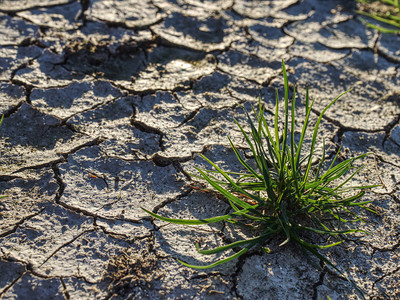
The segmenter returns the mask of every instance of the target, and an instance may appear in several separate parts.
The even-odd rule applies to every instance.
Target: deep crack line
[[[367,129],[350,127],[342,124],[342,123],[335,119],[328,116],[324,114],[322,118],[323,119],[331,123],[336,126],[341,130],[344,132],[360,132],[369,133],[386,132],[387,129],[386,128],[387,125],[382,128],[374,129]],[[322,113],[314,108],[311,108],[311,111],[315,114],[319,116]]]
[[[372,288],[374,288],[377,283],[381,281],[387,277],[388,277],[400,271],[400,266],[395,269],[383,275],[373,282]]]
[[[63,295],[66,300],[69,300],[70,299],[70,295],[67,289],[67,287],[62,277],[60,277],[60,281],[63,288]]]
[[[312,300],[317,300],[318,298],[318,287],[323,285],[324,279],[324,278],[326,274],[323,270],[320,274],[319,279],[313,286],[313,293]],[[321,268],[323,268],[324,264],[324,263],[321,259],[320,264]]]
[[[68,124],[68,121],[74,117],[78,115],[83,114],[87,112],[93,111],[97,109],[114,103],[123,98],[127,97],[127,95],[121,93],[122,95],[109,100],[108,100],[94,104],[90,107],[84,109],[80,111],[72,113],[70,116],[64,118],[60,118],[55,115],[48,114],[60,120],[61,121],[61,125],[71,126],[73,128],[77,127],[72,124]],[[78,132],[82,134],[86,134],[84,133],[79,131],[75,129]]]
[[[7,286],[6,286],[2,292],[0,292],[0,298],[11,288],[27,273],[27,271],[25,267],[25,271],[21,273],[21,275],[19,276],[14,280]]]
[[[61,198],[65,189],[65,184],[62,179],[60,170],[56,164],[55,164],[51,166],[54,173],[54,177],[59,187],[57,192],[56,194],[55,203],[68,210],[74,213],[81,214],[87,217],[92,217],[94,220],[94,224],[96,224],[97,217],[108,221],[112,221],[119,220],[132,223],[135,224],[139,224],[143,221],[141,220],[137,220],[123,217],[113,218],[112,217],[100,216],[95,213],[91,212],[87,210],[70,205],[62,201],[61,202]]]
[[[18,222],[13,225],[14,227],[11,229],[2,233],[0,233],[0,238],[6,237],[7,236],[11,234],[16,232],[16,231],[24,222],[28,221],[34,217],[42,213],[45,208],[45,207],[43,208],[37,212],[31,215],[24,217]]]
[[[72,243],[84,234],[91,232],[93,232],[97,230],[95,229],[90,229],[82,232],[69,241],[66,242],[60,246],[50,254],[50,256],[45,259],[37,268],[39,268],[41,267],[49,260],[59,251],[63,248],[71,244]]]
[[[61,152],[55,153],[61,156],[57,159],[42,163],[36,165],[32,165],[24,167],[23,167],[12,172],[11,174],[14,174],[22,172],[26,170],[42,169],[43,168],[55,165],[61,163],[65,162],[68,156],[73,154],[83,148],[100,144],[104,140],[98,137],[84,143],[80,145],[78,145],[71,149],[67,152]]]
[[[42,279],[46,279],[63,278],[60,276],[49,276],[45,274],[42,274],[34,270],[34,269],[31,263],[25,261],[14,257],[7,253],[6,253],[0,248],[1,251],[3,255],[4,256],[0,257],[8,262],[15,262],[24,265],[26,270],[23,274],[24,275],[28,273],[28,272],[37,277]],[[89,280],[83,276],[68,276],[65,278],[72,277],[76,279],[80,279],[84,281],[89,284],[95,284],[98,282],[93,282]]]

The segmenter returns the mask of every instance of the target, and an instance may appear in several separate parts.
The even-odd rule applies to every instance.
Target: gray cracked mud
[[[203,191],[188,175],[196,172],[195,167],[209,167],[197,154],[202,153],[227,170],[240,171],[240,166],[228,142],[228,135],[246,158],[250,151],[234,120],[245,125],[246,117],[242,105],[249,111],[260,95],[264,101],[268,120],[273,120],[275,87],[282,96],[281,59],[287,63],[290,84],[296,84],[299,93],[296,102],[299,125],[304,118],[304,96],[307,85],[315,102],[311,123],[333,98],[347,90],[352,89],[329,110],[321,123],[317,154],[323,153],[320,146],[324,137],[328,149],[326,156],[333,157],[341,146],[343,159],[370,151],[365,168],[352,180],[354,184],[381,184],[366,195],[376,213],[363,212],[361,217],[368,221],[361,227],[372,234],[358,234],[324,253],[362,289],[368,299],[395,299],[400,297],[400,215],[400,69],[399,36],[382,34],[366,28],[354,13],[357,4],[349,1],[289,0],[282,1],[158,0],[147,1],[0,0],[0,114],[5,115],[0,130],[0,195],[8,196],[0,199],[0,299],[257,299],[359,299],[354,287],[327,268],[319,269],[320,261],[307,261],[300,250],[290,245],[277,249],[268,255],[256,249],[238,259],[210,270],[198,271],[182,266],[176,259],[198,264],[212,263],[217,257],[197,254],[194,243],[199,242],[205,247],[213,247],[242,238],[248,233],[228,224],[182,227],[149,218],[140,207],[175,218],[205,218],[229,212],[230,206],[215,194]]]

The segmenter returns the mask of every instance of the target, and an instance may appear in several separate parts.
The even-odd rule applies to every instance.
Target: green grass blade
[[[258,166],[262,176],[269,199],[273,201],[273,202],[276,200],[276,196],[274,192],[273,185],[272,186],[273,179],[269,170],[268,163],[264,153],[262,141],[260,134],[255,127],[253,121],[252,123],[251,119],[249,115],[248,117],[252,130],[252,136],[255,143],[255,151],[254,155],[258,160]]]
[[[257,167],[261,170],[260,162],[256,156],[256,151],[253,144],[250,139],[249,137],[240,124],[235,120],[235,122],[241,131],[247,142],[254,156]],[[247,115],[248,117],[248,121],[252,123],[252,122],[249,116]],[[247,112],[245,113],[247,114]]]
[[[376,15],[371,14],[366,12],[361,11],[357,11],[357,13],[367,16],[377,21],[390,25],[395,27],[399,27],[400,25],[396,20],[391,20],[384,17],[383,17]],[[369,23],[368,21],[367,23]]]
[[[261,107],[261,103],[259,104],[260,108],[259,115],[260,115],[258,119],[261,125],[261,123],[263,124],[265,129],[266,129],[267,135],[265,132],[262,126],[259,126],[260,127],[265,139],[267,143],[268,150],[271,158],[271,161],[275,169],[276,170],[280,169],[278,167],[280,163],[279,148],[279,138],[277,142],[274,142],[272,135],[266,120],[265,117],[263,109]]]
[[[323,138],[323,151],[320,163],[319,164],[316,172],[315,179],[318,180],[319,178],[320,173],[321,169],[323,166],[324,165],[326,152],[325,147],[325,138]]]
[[[335,235],[346,234],[360,232],[368,234],[368,232],[363,230],[357,229],[352,229],[339,231],[335,230],[326,230],[318,229],[310,227],[304,226],[296,226],[292,228],[298,230],[302,230],[314,232],[320,234],[325,234],[334,236]]]
[[[336,187],[333,190],[334,193],[337,189],[338,190],[352,179],[360,170],[364,168],[364,166],[365,165],[361,166],[354,172],[344,181]]]
[[[360,18],[361,20],[366,26],[384,33],[393,34],[399,34],[400,32],[400,28],[399,30],[395,29],[389,29],[384,27],[378,26],[368,22],[361,18]]]
[[[192,265],[182,261],[178,259],[177,261],[183,265],[191,268],[198,269],[207,269],[212,268],[217,266],[228,262],[235,259],[244,254],[249,250],[249,248],[245,248],[241,250],[233,255],[226,258],[218,261],[214,263],[207,265],[203,266],[199,265]]]
[[[301,165],[300,158],[302,148],[307,130],[309,122],[309,118],[313,104],[314,104],[314,99],[311,104],[310,106],[309,103],[309,96],[308,87],[306,90],[306,117],[303,126],[302,131],[299,142],[295,160],[297,163],[297,169]]]
[[[280,148],[279,133],[278,123],[279,107],[279,99],[278,90],[276,89],[275,88],[276,96],[275,110],[274,123],[275,136],[276,144],[275,142],[276,147],[279,151]],[[280,162],[279,163],[280,165]]]
[[[230,184],[235,190],[257,201],[259,200],[259,197],[254,196],[243,189],[238,185],[221,169],[215,164],[203,155],[201,153],[200,156],[204,159],[216,169]],[[238,199],[236,201],[231,199],[233,197],[229,197],[225,196],[230,199],[236,204],[242,207],[243,208],[248,208],[253,207],[250,205],[236,197],[234,198]],[[225,190],[224,194],[227,194],[227,191]],[[209,182],[211,184],[212,184],[210,180]],[[215,180],[214,183],[215,185]]]
[[[276,171],[280,170],[279,169],[279,157],[278,152],[279,154],[279,149],[277,149],[275,144],[273,143],[273,139],[268,126],[265,119],[263,110],[260,102],[259,106],[259,110],[260,108],[258,115],[254,108],[253,109],[253,110],[258,122],[258,129],[257,133],[259,136],[261,132],[267,142],[267,146],[270,159],[266,160],[269,163],[273,166]],[[262,146],[262,143],[260,138],[260,143],[259,141],[260,146],[259,148],[261,153],[258,155],[263,155],[264,157],[268,157],[267,154]],[[263,126],[263,124],[267,132],[267,135],[264,130]]]
[[[231,201],[237,205],[243,208],[253,208],[251,205],[242,200],[235,196],[231,193],[218,184],[214,181],[209,178],[206,173],[202,172],[199,168],[199,172],[207,182],[209,182],[212,187],[214,188],[224,196]]]
[[[293,237],[300,245],[304,246],[308,249],[326,249],[340,244],[344,241],[340,241],[325,245],[318,245],[310,243],[307,242],[302,239],[296,235],[293,235]]]
[[[199,245],[197,242],[196,247],[197,251],[201,254],[208,255],[219,253],[236,247],[248,244],[255,242],[259,243],[260,241],[264,240],[269,236],[267,235],[261,235],[259,236],[251,239],[243,240],[231,243],[223,246],[208,250],[201,250],[199,249]]]
[[[237,212],[241,214],[241,216],[246,218],[250,220],[257,221],[264,221],[264,218],[262,217],[256,217],[246,213],[243,213],[242,210],[237,207],[232,201],[228,199],[228,201],[232,208]],[[230,222],[229,218],[227,221]],[[237,220],[233,220],[236,222],[237,222]]]
[[[228,136],[228,139],[233,150],[236,156],[242,165],[255,177],[259,179],[260,179],[260,177],[243,159],[237,149],[234,145],[230,138]]]
[[[297,162],[295,161],[296,157],[295,146],[295,117],[295,104],[296,90],[294,86],[293,92],[293,96],[291,110],[291,154],[290,152],[291,161],[292,175],[294,179],[296,193],[299,200],[301,198],[297,175],[298,171],[297,170]]]
[[[267,193],[269,198],[273,203],[276,202],[277,199],[275,193],[272,182],[273,182],[273,180],[269,171],[267,163],[263,155],[260,158],[263,169],[262,168],[262,173],[264,177],[264,180],[266,188]]]
[[[171,223],[185,225],[200,225],[214,223],[230,219],[236,216],[243,215],[243,214],[248,212],[248,210],[244,210],[230,214],[225,215],[206,219],[195,220],[185,219],[176,219],[163,217],[150,211],[143,208],[141,209],[153,217],[158,219],[164,221]]]
[[[317,134],[319,127],[320,121],[321,123],[322,118],[327,110],[339,99],[344,95],[350,91],[350,90],[347,91],[341,94],[328,104],[329,105],[325,107],[318,118],[318,119],[314,128],[314,133],[313,133],[311,146],[309,160],[308,158],[308,163],[306,171],[304,178],[304,181],[307,181],[312,162],[312,159],[316,141]]]
[[[383,27],[375,25],[371,23],[366,23],[366,27],[367,26],[371,28],[375,29],[381,32],[391,34],[398,34],[400,33],[400,29],[396,30],[398,29],[390,29]]]
[[[279,176],[281,182],[282,181],[284,177],[285,167],[284,167],[286,160],[287,139],[288,123],[288,94],[289,94],[288,79],[285,65],[283,60],[282,62],[282,67],[284,79],[285,96],[284,101],[285,99],[285,119],[283,137],[282,148],[282,154],[280,164],[280,172]]]
[[[390,15],[386,17],[388,17],[388,18],[397,22],[398,24],[399,22],[399,25],[395,25],[398,26],[400,26],[400,18],[399,16],[391,15]]]
[[[255,245],[257,244],[257,241],[254,241],[249,244],[249,245],[233,255],[226,258],[218,261],[212,264],[204,266],[194,265],[189,264],[180,260],[177,261],[180,262],[180,263],[188,267],[196,269],[208,269],[230,261],[234,259],[239,257],[244,254]]]

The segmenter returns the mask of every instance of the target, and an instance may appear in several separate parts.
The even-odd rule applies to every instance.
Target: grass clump
[[[361,10],[358,10],[357,13],[366,16],[375,20],[384,25],[385,26],[376,25],[369,22],[362,18],[361,17],[362,22],[366,24],[370,28],[376,29],[384,33],[400,34],[400,1],[398,0],[357,0],[361,5]]]
[[[236,122],[254,157],[254,167],[243,158],[229,137],[230,145],[243,167],[243,173],[226,172],[204,156],[201,155],[215,170],[208,170],[197,168],[200,178],[208,182],[210,186],[225,197],[233,209],[231,213],[206,219],[187,220],[164,217],[144,209],[150,215],[161,220],[182,225],[198,225],[225,221],[242,226],[251,227],[257,234],[253,237],[241,240],[212,249],[200,249],[200,245],[196,244],[198,252],[205,255],[214,254],[234,249],[234,254],[206,266],[193,265],[180,261],[184,265],[192,268],[203,269],[211,268],[239,257],[254,247],[259,247],[268,253],[267,243],[273,237],[282,237],[281,247],[290,242],[298,245],[308,254],[313,255],[342,274],[344,274],[319,251],[340,244],[342,235],[365,231],[357,229],[344,228],[343,223],[362,221],[354,212],[354,208],[368,209],[366,205],[371,201],[361,201],[365,189],[373,186],[348,186],[348,184],[362,167],[355,167],[352,163],[369,155],[363,154],[343,161],[338,158],[340,150],[328,165],[325,161],[325,142],[323,142],[323,153],[319,162],[315,164],[314,154],[319,126],[324,114],[345,92],[334,99],[321,112],[312,131],[312,136],[308,151],[303,155],[306,136],[314,101],[310,102],[309,94],[307,89],[305,101],[306,116],[302,128],[299,142],[295,143],[295,101],[296,93],[294,88],[292,101],[289,100],[289,87],[285,65],[282,61],[285,93],[284,100],[284,126],[280,130],[278,114],[279,107],[278,92],[276,92],[275,116],[271,128],[264,115],[264,109],[260,99],[258,111],[253,107],[254,121],[246,111],[251,131],[247,133],[240,124]],[[311,237],[316,235],[327,237],[328,242],[321,244],[313,242]]]

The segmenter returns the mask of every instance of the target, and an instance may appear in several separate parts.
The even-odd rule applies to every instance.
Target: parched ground
[[[365,195],[378,214],[362,213],[367,222],[360,226],[372,234],[359,234],[346,238],[345,243],[323,252],[358,285],[369,299],[400,299],[400,36],[381,34],[365,27],[355,15],[353,1],[309,0],[250,1],[244,0],[0,0],[0,113],[5,117],[0,129],[0,195],[8,195],[0,200],[0,299],[329,299],[356,299],[360,296],[348,282],[327,268],[318,269],[294,246],[277,247],[270,255],[254,250],[234,261],[207,271],[198,271],[182,266],[176,258],[195,264],[210,263],[219,258],[198,255],[193,242],[201,240],[206,248],[237,240],[243,233],[237,228],[226,225],[191,227],[167,224],[148,217],[140,208],[144,207],[165,216],[181,218],[205,218],[229,212],[229,205],[213,194],[197,190],[187,174],[195,172],[193,166],[207,166],[197,153],[202,153],[229,170],[237,170],[239,166],[226,135],[246,154],[248,150],[234,120],[245,123],[245,115],[239,103],[249,109],[260,94],[269,112],[273,110],[275,87],[283,95],[281,60],[286,60],[290,84],[296,84],[298,90],[297,105],[299,122],[304,119],[304,88],[309,85],[311,98],[316,99],[312,115],[313,123],[327,103],[345,90],[353,89],[328,111],[321,124],[320,135],[326,138],[329,158],[342,146],[344,158],[371,151],[364,169],[352,180],[353,184],[382,184]],[[279,237],[271,243],[279,244]]]

